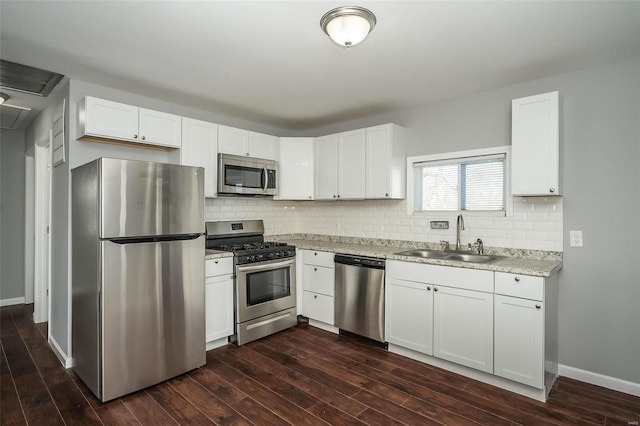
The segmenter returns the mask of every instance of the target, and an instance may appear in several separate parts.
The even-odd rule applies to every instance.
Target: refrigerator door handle
[[[175,241],[195,240],[203,234],[197,233],[193,234],[187,234],[164,236],[142,237],[137,237],[117,238],[109,239],[107,240],[117,244],[149,243]]]

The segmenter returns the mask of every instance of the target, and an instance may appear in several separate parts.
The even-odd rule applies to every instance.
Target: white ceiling
[[[640,55],[640,1],[549,1],[468,1],[360,1],[356,2],[316,1],[194,1],[44,1],[0,1],[0,55],[3,59],[60,73],[73,78],[114,87],[192,107],[294,130],[303,130],[383,112],[405,108],[624,59]],[[354,48],[344,49],[332,43],[319,27],[320,17],[331,8],[355,4],[371,9],[379,21],[367,40]]]

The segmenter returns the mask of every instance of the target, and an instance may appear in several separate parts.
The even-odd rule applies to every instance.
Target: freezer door
[[[99,180],[100,180],[99,238],[105,239],[131,237],[204,233],[204,172],[202,168],[160,163],[102,158],[100,162]]]
[[[110,241],[102,241],[102,308],[101,312],[102,334],[101,350],[102,400],[106,401],[160,382],[205,364],[205,324],[204,255],[205,237],[201,235],[195,239],[186,240],[121,244]]]

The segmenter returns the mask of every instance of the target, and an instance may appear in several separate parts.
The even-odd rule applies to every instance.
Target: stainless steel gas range
[[[262,220],[247,220],[243,221],[219,221],[206,223],[206,249],[234,252],[234,267],[235,333],[231,338],[232,342],[241,345],[296,325],[297,321],[296,308],[296,295],[295,246],[282,243],[264,241],[264,226]]]

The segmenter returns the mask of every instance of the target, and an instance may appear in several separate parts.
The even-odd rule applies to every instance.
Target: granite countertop
[[[271,236],[268,240],[286,242],[295,246],[300,249],[314,250],[384,258],[391,260],[396,260],[437,265],[511,273],[534,276],[549,277],[562,268],[562,254],[558,252],[549,252],[529,250],[499,249],[493,249],[487,250],[487,254],[497,254],[506,257],[487,263],[475,263],[452,260],[424,258],[394,254],[413,248],[420,248],[437,249],[433,244],[403,241],[364,239],[308,235],[293,235]]]
[[[231,252],[214,250],[210,249],[206,249],[205,252],[205,260],[212,259],[231,257],[233,257],[233,253]]]

